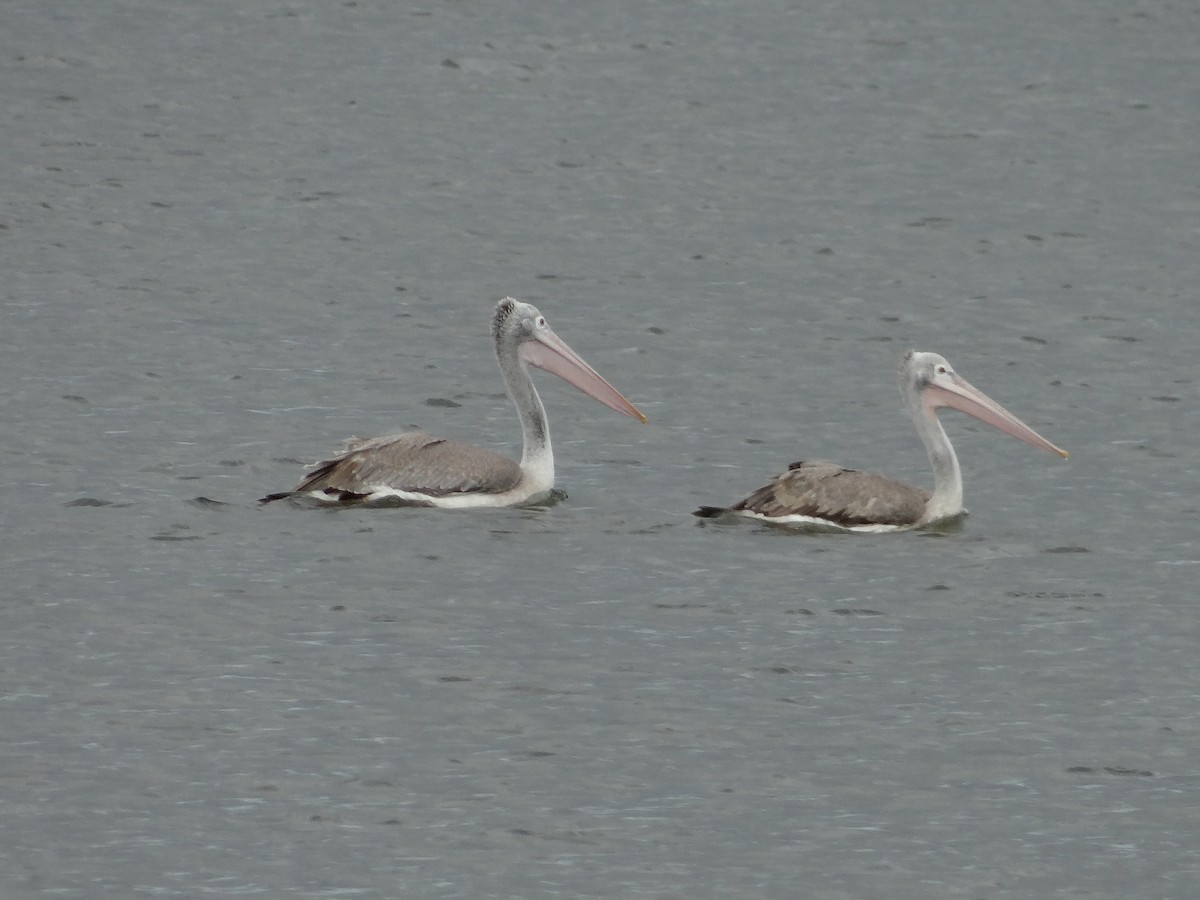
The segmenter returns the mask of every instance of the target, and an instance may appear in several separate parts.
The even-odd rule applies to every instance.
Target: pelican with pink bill
[[[787,470],[731,507],[702,507],[693,514],[704,519],[733,515],[781,525],[815,526],[830,530],[877,532],[907,530],[950,519],[964,514],[962,477],[956,454],[936,413],[942,406],[960,410],[1018,439],[1066,458],[1069,454],[1046,439],[956,373],[946,358],[931,352],[908,351],[899,369],[900,387],[935,473],[933,493],[881,475],[850,469],[825,461],[809,460],[792,463]]]
[[[492,334],[499,365],[508,393],[518,410],[523,434],[523,454],[519,463],[487,449],[414,431],[367,439],[350,438],[340,453],[318,465],[294,490],[263,496],[262,503],[290,497],[309,498],[328,505],[384,501],[398,505],[449,508],[505,507],[538,501],[548,496],[554,484],[554,459],[545,411],[529,372],[531,366],[549,371],[611,409],[645,423],[646,417],[555,334],[540,311],[532,305],[507,297],[497,304],[492,322]]]

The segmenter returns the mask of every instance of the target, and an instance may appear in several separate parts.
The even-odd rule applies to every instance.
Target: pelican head
[[[938,408],[949,407],[966,413],[1006,433],[1034,446],[1054,452],[1067,459],[1068,453],[1045,439],[1007,410],[957,374],[951,364],[942,356],[935,353],[910,350],[903,358],[899,373],[901,390],[914,412],[914,417],[934,418]]]
[[[522,369],[531,366],[551,372],[611,409],[646,422],[646,417],[553,332],[543,314],[533,305],[508,297],[498,301],[492,322],[492,332],[501,369],[506,372],[514,361]]]

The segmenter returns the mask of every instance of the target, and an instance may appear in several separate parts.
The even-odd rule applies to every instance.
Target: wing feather
[[[473,492],[501,492],[515,487],[522,477],[521,469],[516,462],[492,451],[455,441],[439,438],[420,432],[406,432],[367,439],[350,439],[340,454],[322,462],[296,487],[295,492],[322,491],[362,497],[382,488],[414,492],[435,496]]]
[[[733,506],[732,510],[750,512],[769,517],[797,515],[821,519],[846,527],[871,524],[908,525],[916,523],[924,513],[929,492],[877,474],[849,469],[823,460],[792,462],[789,469]]]

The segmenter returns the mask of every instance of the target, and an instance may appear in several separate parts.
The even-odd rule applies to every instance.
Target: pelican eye
[[[547,323],[545,317],[540,315],[535,319],[535,323],[538,328],[543,328],[547,327]]]
[[[938,365],[936,368],[936,373],[941,375],[948,374],[949,370],[945,365]]]

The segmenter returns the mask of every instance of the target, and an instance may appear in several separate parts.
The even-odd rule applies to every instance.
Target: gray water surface
[[[1200,544],[1197,284],[1200,280],[1200,7],[1166,2],[547,3],[85,2],[7,2],[0,11],[0,242],[3,588],[0,610],[0,888],[3,898],[336,897],[1193,898],[1200,879]],[[560,335],[651,417],[642,427],[541,374],[566,501],[544,508],[453,513],[257,506],[347,437],[413,426],[517,454],[519,433],[486,337],[492,303],[507,293],[539,304]],[[962,460],[970,518],[948,533],[817,537],[693,520],[694,506],[733,502],[797,458],[822,457],[928,484],[928,464],[896,394],[894,368],[907,347],[941,351],[969,379],[1073,454],[1067,463],[950,412],[943,417]]]

